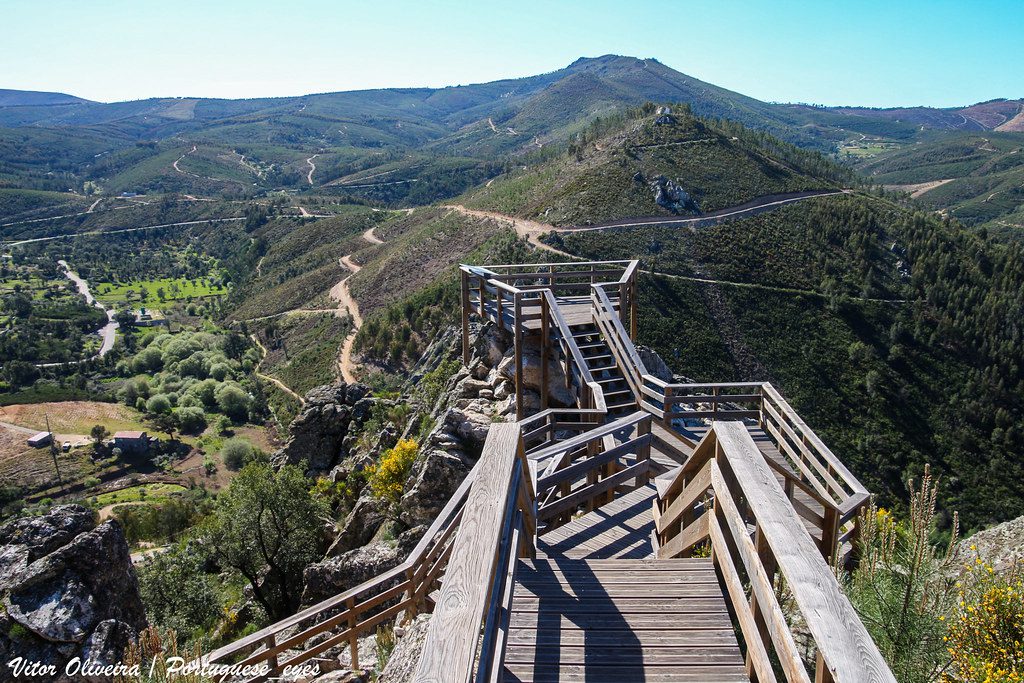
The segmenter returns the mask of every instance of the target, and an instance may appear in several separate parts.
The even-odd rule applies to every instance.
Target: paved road
[[[102,340],[99,352],[88,360],[104,357],[112,349],[116,338],[116,331],[120,325],[113,320],[115,312],[113,309],[108,309],[96,300],[92,294],[88,283],[70,268],[66,261],[62,259],[57,262],[64,270],[66,276],[75,284],[77,289],[85,298],[88,304],[95,306],[106,313],[108,321],[98,332]],[[81,361],[71,361],[67,363],[38,363],[35,367],[58,367],[64,365],[76,364]]]
[[[87,302],[105,312],[108,318],[108,323],[98,332],[104,341],[96,357],[104,357],[113,347],[117,329],[120,325],[113,320],[115,312],[113,309],[108,309],[95,299],[91,292],[88,282],[71,270],[66,261],[58,260],[59,264],[64,268],[66,276],[74,282],[79,292],[85,297]]]
[[[16,241],[0,242],[3,247],[12,247],[27,244],[86,236],[109,235],[171,227],[179,227],[228,221],[244,221],[246,217],[227,217],[221,218],[178,222],[161,224],[139,227],[108,230],[97,230],[21,240]]]
[[[616,220],[591,225],[558,227],[552,229],[561,232],[577,232],[616,229],[657,225],[668,226],[706,227],[730,220],[736,220],[772,210],[781,206],[813,198],[845,194],[849,194],[853,190],[820,190],[812,191],[767,195],[746,203],[692,217],[652,216]]]

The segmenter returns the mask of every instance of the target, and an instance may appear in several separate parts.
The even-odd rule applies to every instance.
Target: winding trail
[[[330,290],[330,296],[338,302],[338,316],[345,310],[349,314],[352,320],[352,328],[343,343],[338,359],[338,366],[343,379],[347,383],[353,383],[358,381],[355,375],[356,364],[352,359],[354,344],[357,334],[363,323],[358,304],[352,296],[350,289],[350,279],[363,268],[351,258],[355,254],[349,254],[341,257],[339,263],[351,272]],[[373,246],[385,243],[377,237],[372,226],[362,234],[362,239]]]
[[[375,228],[371,227],[366,231],[362,234],[362,238],[368,242],[375,244],[383,244],[383,240],[379,239],[374,232]]]
[[[172,166],[176,172],[198,178],[199,176],[195,174],[181,169],[178,164],[187,156],[196,152],[197,150],[197,145],[194,144],[192,149],[188,152],[184,153],[176,160],[172,164]]]
[[[338,366],[343,378],[346,383],[355,383],[357,380],[355,376],[355,364],[352,359],[355,338],[363,322],[357,303],[351,295],[349,284],[350,279],[361,270],[361,266],[352,261],[351,254],[341,257],[340,263],[351,272],[337,284],[330,292],[330,296],[339,302],[338,310],[347,310],[352,320],[352,329],[344,340],[338,360]]]
[[[160,228],[177,227],[214,223],[225,221],[244,221],[246,217],[228,217],[220,218],[177,222],[139,227],[108,230],[97,230],[60,235],[5,242],[0,242],[0,246],[11,247],[27,244],[86,236],[109,235],[141,231]]]
[[[572,258],[578,258],[570,254],[545,243],[540,239],[541,235],[560,230],[554,226],[495,212],[468,208],[462,205],[442,205],[442,208],[449,209],[470,217],[494,220],[508,225],[514,229],[519,237],[526,240],[536,248]]]
[[[495,212],[468,208],[462,205],[441,205],[445,208],[473,217],[491,219],[511,225],[519,236],[537,248],[573,258],[577,257],[544,243],[540,238],[542,234],[599,231],[648,226],[667,226],[699,228],[748,217],[772,210],[784,205],[821,197],[851,194],[852,190],[836,190],[812,191],[769,195],[735,206],[692,217],[652,216],[615,220],[592,225],[559,227]]]
[[[309,185],[313,185],[313,175],[316,170],[316,166],[313,161],[319,154],[319,152],[306,159],[306,163],[308,164],[310,168],[307,175],[307,180]]]
[[[260,371],[261,366],[267,355],[267,350],[258,339],[255,334],[250,334],[250,338],[261,352],[261,359],[254,369],[254,374],[258,377],[273,384],[286,393],[299,401],[300,405],[305,406],[305,399],[278,379],[270,375],[265,374]]]

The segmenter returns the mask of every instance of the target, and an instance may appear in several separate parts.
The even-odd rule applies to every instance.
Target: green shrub
[[[245,421],[248,417],[251,401],[250,396],[238,386],[233,384],[223,384],[215,392],[217,407],[226,415],[236,420]]]
[[[200,432],[207,426],[206,417],[203,408],[190,406],[176,408],[174,414],[178,421],[179,427],[184,433],[195,434]]]
[[[146,412],[154,414],[161,414],[170,412],[172,405],[168,396],[164,394],[156,394],[148,399],[145,404],[145,408]]]
[[[225,465],[229,470],[238,471],[254,457],[254,450],[251,444],[247,440],[240,438],[232,438],[225,443],[220,452],[221,458]]]
[[[872,502],[861,515],[860,562],[850,579],[849,596],[897,679],[902,683],[927,683],[935,680],[948,665],[950,659],[945,642],[946,626],[939,616],[950,613],[957,599],[954,575],[954,554],[958,524],[954,515],[952,536],[946,548],[941,550],[929,541],[936,528],[936,503],[938,487],[926,466],[919,489],[909,482],[910,510],[909,519],[903,523],[897,522],[891,513],[879,508]]]

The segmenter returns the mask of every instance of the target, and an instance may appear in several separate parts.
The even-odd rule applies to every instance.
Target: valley
[[[662,382],[681,389],[715,385],[715,395],[692,400],[684,429],[704,434],[721,409],[745,415],[743,386],[779,392],[803,450],[823,448],[850,470],[823,475],[867,487],[876,524],[921,514],[907,480],[938,477],[926,534],[942,544],[1024,514],[1024,138],[1021,100],[998,100],[951,109],[830,107],[764,102],[684,75],[653,59],[605,55],[536,76],[441,88],[398,88],[244,100],[168,98],[102,103],[54,94],[0,92],[0,513],[6,520],[38,519],[58,505],[79,504],[98,520],[116,520],[151,624],[176,631],[181,645],[215,651],[401,565],[477,463],[486,438],[543,409],[586,410],[581,357],[598,376],[640,353]],[[671,391],[657,400],[623,376],[599,379],[614,398],[661,415],[659,429],[673,429]],[[601,305],[590,286],[606,287],[633,339],[624,351],[589,316]],[[500,331],[522,315],[537,328],[542,352]],[[252,528],[266,530],[285,549],[272,558],[248,541]],[[388,639],[384,629],[337,657],[340,667]],[[629,282],[601,282],[602,268],[628,268]],[[466,264],[494,268],[469,291]],[[50,430],[53,445],[32,447],[28,438]],[[563,521],[597,513],[566,505]]]

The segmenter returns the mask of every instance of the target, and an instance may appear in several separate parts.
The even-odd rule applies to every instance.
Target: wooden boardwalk
[[[574,559],[550,556],[533,560],[520,560],[510,619],[503,680],[509,683],[547,683],[576,682],[613,683],[699,681],[705,683],[749,681],[721,588],[710,559]]]
[[[536,559],[518,561],[503,679],[506,683],[545,683],[585,681],[625,683],[644,681],[701,681],[706,683],[749,680],[718,581],[710,559],[654,560],[652,503],[658,492],[650,482],[538,538]]]

